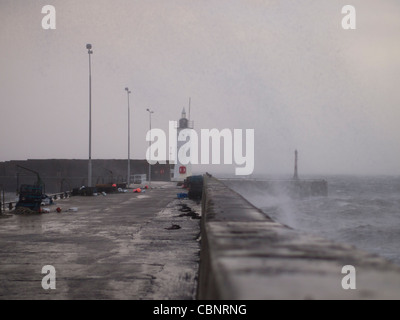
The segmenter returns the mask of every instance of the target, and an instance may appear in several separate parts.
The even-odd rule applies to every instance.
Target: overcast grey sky
[[[315,174],[400,174],[400,2],[396,0],[355,0],[349,1],[329,0],[180,0],[0,0],[0,104],[0,161],[26,159],[67,158],[84,159],[88,158],[88,56],[85,43],[93,44],[93,137],[92,157],[96,159],[127,159],[127,112],[126,85],[132,90],[131,99],[132,158],[144,159],[147,143],[144,138],[149,125],[147,107],[154,109],[153,126],[167,130],[169,120],[177,120],[183,107],[187,107],[189,96],[192,101],[191,115],[197,129],[255,129],[255,173],[292,173],[293,153],[297,147],[300,154],[300,173]],[[341,8],[347,4],[353,5],[357,11],[357,30],[343,30]],[[49,3],[56,8],[56,30],[42,30],[42,7]],[[214,166],[210,171],[233,170]]]

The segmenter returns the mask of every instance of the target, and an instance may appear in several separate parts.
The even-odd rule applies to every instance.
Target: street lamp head
[[[91,44],[87,44],[86,47],[88,49],[88,53],[89,55],[93,53],[94,52],[90,49],[92,49],[92,45]]]
[[[125,89],[128,93],[129,89],[127,86]]]

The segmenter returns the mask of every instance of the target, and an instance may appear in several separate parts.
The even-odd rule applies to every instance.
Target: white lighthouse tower
[[[176,163],[174,166],[173,176],[171,180],[173,181],[180,182],[184,181],[187,177],[192,175],[192,170],[190,161],[188,164],[182,164],[180,161],[179,157],[177,155],[176,159]],[[183,108],[181,116],[181,118],[178,123],[177,132],[177,154],[183,145],[189,143],[185,141],[179,141],[178,137],[182,129],[193,129],[193,122],[192,122],[186,117],[186,113],[185,108]]]

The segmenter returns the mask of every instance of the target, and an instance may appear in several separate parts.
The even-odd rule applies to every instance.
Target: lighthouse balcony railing
[[[193,129],[194,127],[194,121],[188,121],[187,126],[188,129]],[[179,129],[179,122],[175,123],[174,127],[175,129]]]

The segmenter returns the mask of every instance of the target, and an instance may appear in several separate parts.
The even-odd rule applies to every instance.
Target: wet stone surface
[[[75,197],[57,201],[55,205],[47,207],[52,211],[46,214],[30,215],[13,215],[9,218],[0,220],[0,299],[195,299],[199,259],[200,205],[190,200],[179,200],[176,196],[179,191],[174,184],[167,183],[145,193],[139,194],[133,192],[93,197]],[[46,265],[53,265],[56,271],[56,290],[46,290],[42,289],[42,268]],[[75,213],[67,210],[71,208],[79,208]],[[57,207],[63,208],[60,214],[55,211]],[[179,210],[183,208],[189,208],[185,213]]]

